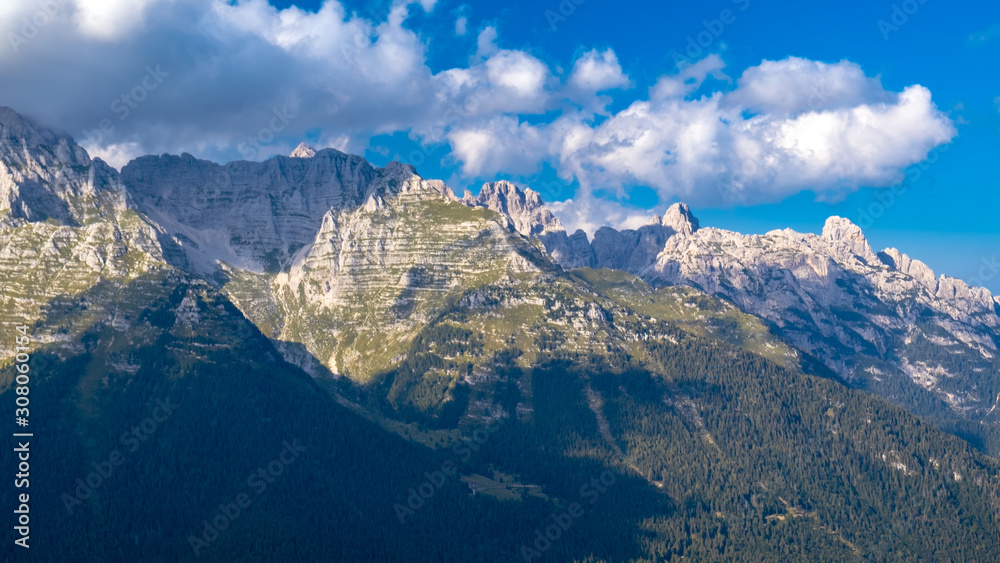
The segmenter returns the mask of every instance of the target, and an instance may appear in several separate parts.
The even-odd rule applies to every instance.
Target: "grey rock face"
[[[911,276],[918,280],[931,291],[936,293],[937,285],[937,280],[935,279],[934,272],[921,261],[912,259],[895,248],[888,248],[878,254],[879,259],[889,267]]]
[[[650,268],[668,239],[675,235],[689,235],[698,230],[698,220],[694,218],[686,204],[679,203],[671,206],[664,216],[656,216],[645,225],[635,230],[618,231],[608,227],[601,228],[595,234],[592,245],[596,259],[596,267],[625,270],[638,275]]]
[[[393,163],[378,169],[360,158],[329,149],[314,152],[300,146],[291,157],[276,157],[264,162],[232,162],[222,166],[186,155],[138,158],[123,169],[122,177],[137,207],[160,224],[179,254],[172,263],[221,282],[230,299],[293,361],[312,373],[346,374],[361,380],[405,352],[406,340],[446,305],[453,292],[514,275],[553,268],[534,242],[518,233],[506,216],[460,202],[443,182],[423,180],[411,166]],[[498,190],[491,204],[524,210],[533,204],[532,197],[507,202]]]
[[[79,225],[117,213],[125,208],[125,196],[116,171],[101,160],[91,160],[85,151],[68,136],[43,127],[5,107],[0,107],[0,222],[11,225],[53,219],[64,225]]]
[[[471,206],[485,207],[498,213],[507,218],[515,230],[526,236],[534,236],[565,230],[560,222],[543,203],[538,193],[529,188],[523,191],[507,180],[483,184],[478,196],[474,197],[467,191],[461,201]]]
[[[669,227],[676,233],[684,235],[689,235],[698,230],[699,226],[699,221],[693,214],[687,204],[681,203],[677,203],[670,206],[663,217],[656,216],[648,223],[653,225],[658,224],[664,227]]]
[[[536,236],[543,244],[546,250],[558,264],[565,268],[571,269],[587,267],[596,267],[597,259],[585,231],[579,230],[568,236],[565,230],[555,230]]]
[[[917,396],[925,390],[943,405],[960,414],[989,411],[995,398],[998,373],[996,359],[1000,342],[1000,322],[991,292],[945,276],[936,279],[929,267],[892,248],[875,255],[860,229],[844,218],[829,218],[820,236],[785,230],[759,235],[746,235],[718,229],[702,229],[691,235],[669,238],[652,269],[643,274],[649,281],[692,286],[725,298],[747,311],[769,321],[786,340],[819,358],[843,378],[889,394]]]
[[[144,278],[157,276],[161,267],[166,268],[157,238],[157,227],[127,207],[127,199],[117,171],[98,159],[93,160],[67,136],[45,128],[7,108],[0,108],[0,289],[0,324],[12,327],[19,324],[32,324],[39,318],[60,318],[61,307],[79,297],[85,301],[83,309],[73,311],[62,326],[33,334],[31,339],[58,352],[80,349],[79,335],[93,324],[113,319],[118,306],[128,299],[123,288]],[[13,354],[13,340],[0,343],[0,358]]]
[[[840,255],[846,258],[852,256],[863,260],[869,264],[875,264],[878,260],[875,254],[869,245],[860,228],[847,219],[835,216],[827,219],[822,232],[822,238],[830,242],[835,250],[841,253]]]
[[[938,415],[942,409],[964,416],[1000,417],[1000,297],[956,279],[934,274],[929,267],[892,247],[875,254],[860,228],[846,219],[831,216],[819,235],[783,230],[755,236],[702,227],[686,205],[677,203],[636,230],[599,229],[591,242],[582,230],[569,235],[536,193],[505,182],[486,183],[478,196],[459,199],[441,182],[421,179],[412,167],[394,163],[378,169],[359,157],[301,145],[288,157],[220,165],[186,155],[141,157],[118,173],[67,138],[0,107],[0,233],[0,262],[34,264],[40,278],[70,272],[82,292],[110,276],[126,279],[158,270],[164,260],[193,272],[214,276],[222,270],[232,299],[268,336],[306,347],[288,352],[317,358],[333,373],[342,368],[356,373],[403,352],[405,337],[447,304],[449,292],[552,267],[529,237],[536,237],[555,261],[567,268],[616,268],[634,273],[652,284],[687,285],[724,298],[766,321],[783,339],[810,353],[843,378],[900,402]],[[21,294],[38,285],[30,273],[2,280]],[[26,297],[10,306],[39,308],[43,298]],[[399,349],[371,344],[390,334]]]
[[[528,188],[522,190],[510,182],[485,183],[477,197],[467,191],[462,201],[468,205],[488,208],[506,217],[514,229],[524,235],[538,238],[555,261],[565,268],[577,268],[586,267],[620,269],[638,273],[651,266],[668,238],[675,234],[691,234],[698,229],[698,221],[685,203],[673,204],[663,216],[657,216],[639,229],[619,231],[609,227],[598,229],[592,242],[588,241],[586,233],[580,229],[569,236],[561,223],[543,203],[538,193]]]
[[[858,226],[841,217],[828,218],[820,235],[799,233],[788,229],[760,235],[748,235],[712,228],[702,229],[686,204],[677,204],[636,230],[599,229],[589,245],[583,232],[568,236],[561,228],[551,227],[543,234],[534,234],[557,262],[566,268],[594,267],[626,270],[653,284],[687,285],[724,298],[768,322],[785,340],[811,354],[840,376],[911,407],[920,403],[928,415],[961,416],[1000,412],[994,408],[1000,388],[1000,299],[988,291],[947,276],[936,277],[929,267],[892,247],[876,254]],[[546,216],[535,205],[528,217]],[[510,213],[509,207],[495,205],[497,212]]]
[[[295,157],[276,157],[264,162],[237,161],[222,165],[185,155],[142,156],[123,168],[122,177],[137,207],[164,227],[183,250],[192,269],[201,273],[213,272],[216,260],[256,272],[276,272],[288,263],[297,250],[312,242],[328,210],[360,207],[367,202],[394,192],[415,173],[412,167],[395,163],[377,169],[360,157],[348,155],[332,149],[321,150],[311,157],[304,156],[307,151],[298,149]],[[443,184],[431,182],[427,185],[444,193],[446,189]]]
[[[316,151],[310,146],[304,142],[298,145],[289,156],[293,158],[311,158],[316,156]]]

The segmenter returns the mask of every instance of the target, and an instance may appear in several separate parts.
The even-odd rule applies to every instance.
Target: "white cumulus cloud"
[[[628,77],[624,74],[615,54],[610,48],[602,52],[595,50],[589,51],[575,62],[568,84],[572,88],[588,92],[594,93],[615,88],[624,88],[630,85]]]
[[[76,7],[75,18],[81,33],[90,37],[103,40],[115,39],[124,35],[135,31],[144,25],[147,9],[153,4],[166,2],[171,0],[75,0]]]
[[[585,192],[613,190],[626,198],[630,186],[641,185],[655,189],[663,202],[680,199],[699,205],[748,204],[777,201],[807,189],[821,198],[836,198],[860,186],[885,187],[902,181],[904,169],[925,159],[931,149],[952,139],[957,133],[951,120],[934,106],[929,90],[917,84],[897,93],[884,90],[876,78],[868,77],[853,62],[827,64],[795,58],[765,62],[744,72],[734,89],[690,97],[710,73],[722,78],[720,61],[709,58],[673,76],[663,77],[651,91],[651,99],[638,101],[597,124],[585,114],[566,115],[551,124],[537,127],[536,136],[550,136],[550,154],[563,178],[579,180]],[[605,211],[594,205],[574,211],[563,207],[571,227],[599,222]],[[599,215],[588,218],[588,210]]]
[[[0,6],[0,103],[68,131],[94,153],[118,165],[137,153],[188,152],[207,159],[260,158],[286,152],[308,136],[320,145],[363,151],[374,135],[402,132],[423,143],[447,143],[461,183],[502,175],[532,175],[545,163],[581,189],[560,207],[570,225],[631,224],[640,216],[626,204],[635,185],[654,189],[663,203],[681,198],[695,205],[772,202],[807,189],[829,199],[861,186],[887,186],[899,181],[904,170],[956,135],[953,123],[935,107],[928,89],[917,84],[892,92],[852,61],[824,62],[795,57],[753,65],[731,80],[722,57],[713,54],[653,81],[643,96],[611,48],[585,49],[570,61],[546,61],[541,54],[507,47],[496,25],[483,28],[468,46],[467,63],[435,71],[427,64],[431,41],[409,16],[422,9],[432,18],[453,18],[455,13],[433,13],[434,0],[394,0],[386,13],[372,17],[346,8],[339,0],[325,0],[316,13],[294,8],[278,10],[263,0],[6,0]],[[455,21],[455,34],[471,32],[464,16]],[[613,194],[622,205],[614,207],[597,194]]]

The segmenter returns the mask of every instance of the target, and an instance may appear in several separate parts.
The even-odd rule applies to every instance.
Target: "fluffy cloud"
[[[713,54],[692,64],[686,65],[675,75],[662,76],[650,90],[650,98],[660,100],[668,98],[683,97],[699,89],[706,79],[710,76],[718,80],[730,80],[722,71],[725,64],[719,55]]]
[[[512,174],[523,174],[528,175],[536,170],[539,154],[544,154],[547,148],[547,142],[538,129],[517,121],[516,117],[497,117],[479,125],[471,125],[451,131],[447,137],[455,156],[462,164],[462,170],[467,176],[476,177],[501,171]]]
[[[663,199],[681,198],[697,203],[725,202],[752,203],[777,200],[807,188],[827,198],[860,186],[889,186],[902,180],[904,168],[923,160],[934,146],[950,141],[956,132],[950,120],[933,105],[929,90],[916,84],[897,94],[883,90],[877,79],[866,77],[857,65],[847,62],[826,64],[794,58],[765,62],[744,72],[734,90],[690,99],[677,84],[699,84],[703,76],[687,77],[679,81],[660,81],[651,100],[638,101],[594,128],[581,121],[574,123],[574,142],[557,150],[561,171],[589,186],[618,187],[640,184],[655,188]],[[711,63],[701,70],[706,73],[719,69]]]
[[[656,80],[645,96],[626,91],[634,85],[611,49],[583,51],[565,71],[525,51],[505,48],[496,27],[478,29],[467,64],[436,72],[427,65],[429,40],[407,22],[412,10],[432,11],[436,2],[396,0],[384,14],[360,15],[331,0],[314,13],[293,8],[278,11],[265,0],[38,0],[10,0],[0,4],[0,103],[65,128],[93,152],[118,166],[140,153],[189,152],[208,159],[261,158],[287,151],[308,135],[322,145],[362,152],[375,134],[403,132],[426,143],[448,143],[462,182],[505,174],[531,175],[545,162],[581,187],[572,200],[559,206],[570,225],[633,224],[640,214],[624,205],[613,206],[594,194],[612,194],[626,204],[633,185],[653,188],[663,202],[681,198],[695,204],[771,202],[806,189],[828,198],[861,186],[884,186],[899,181],[904,170],[956,135],[951,121],[934,107],[929,90],[917,84],[893,93],[851,62],[826,63],[797,58],[763,62],[731,80],[719,55],[712,55]],[[619,111],[609,112],[611,98],[632,103]],[[454,32],[471,34],[467,20],[458,20]]]
[[[433,10],[435,1],[395,1],[387,13],[364,15],[349,13],[339,1],[327,0],[315,14],[294,7],[278,11],[265,0],[145,0],[125,3],[90,0],[42,0],[44,14],[34,0],[16,0],[0,4],[0,32],[14,43],[0,46],[0,72],[4,86],[0,103],[64,127],[95,154],[107,155],[119,166],[137,154],[187,151],[208,159],[263,158],[295,145],[308,135],[339,140],[335,144],[363,151],[372,135],[406,130],[429,142],[440,142],[453,130],[455,138],[474,139],[473,132],[501,117],[541,113],[551,109],[553,90],[561,87],[546,64],[524,51],[499,48],[496,28],[488,27],[479,34],[478,51],[467,66],[433,73],[427,65],[426,42],[405,24],[412,9]],[[142,86],[148,68],[162,69],[165,79],[153,89]],[[275,113],[291,117],[273,125]]]
[[[151,5],[165,0],[75,0],[76,10],[74,16],[80,32],[86,36],[102,40],[113,40],[138,30],[144,25],[147,9]]]
[[[663,202],[678,199],[701,205],[773,202],[806,189],[822,198],[836,198],[860,186],[885,187],[902,181],[904,169],[925,159],[931,149],[952,139],[957,132],[949,119],[933,105],[929,90],[916,84],[897,93],[884,90],[877,78],[867,77],[856,64],[845,62],[827,64],[795,58],[762,63],[745,71],[732,90],[711,92],[692,97],[710,75],[723,80],[721,59],[710,57],[672,76],[662,77],[650,91],[650,99],[637,101],[608,119],[597,121],[582,113],[568,115],[521,136],[550,137],[549,154],[563,178],[579,180],[585,195],[595,190],[613,191],[626,200],[630,186],[641,185],[655,189]],[[574,228],[616,219],[599,206],[580,196],[560,207],[566,223]],[[618,213],[623,224],[633,220],[633,214],[623,207]]]
[[[788,115],[811,111],[819,111],[855,107],[859,105],[892,101],[892,95],[882,89],[879,79],[866,76],[860,66],[847,62],[832,64],[792,57],[779,61],[763,61],[760,65],[747,69],[737,81],[737,90],[728,96],[727,100],[735,106],[754,112],[762,112],[774,115]]]
[[[630,86],[630,80],[623,72],[615,54],[610,48],[601,53],[595,50],[586,53],[575,62],[568,84],[570,88],[583,92],[594,93],[616,88],[624,88]]]
[[[620,229],[636,229],[648,223],[653,215],[654,211],[626,205],[617,201],[595,198],[591,193],[584,193],[574,198],[548,204],[553,212],[570,232],[580,229],[592,235],[601,227],[610,225]]]

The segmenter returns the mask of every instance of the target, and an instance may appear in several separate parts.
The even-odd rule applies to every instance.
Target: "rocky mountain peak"
[[[89,165],[91,160],[85,150],[74,142],[70,136],[41,125],[31,118],[21,115],[8,107],[0,106],[0,146],[5,160],[16,159],[23,161],[30,153],[31,158],[55,158],[55,163]],[[41,148],[42,155],[37,154]]]
[[[891,268],[908,275],[918,280],[932,292],[936,291],[937,285],[937,281],[934,272],[927,265],[920,261],[911,258],[907,255],[895,248],[888,248],[877,254],[880,261]]]
[[[663,216],[656,215],[647,225],[657,225],[671,228],[675,233],[682,234],[690,234],[698,230],[700,226],[699,221],[693,214],[687,204],[683,203],[676,203],[671,205]]]
[[[531,189],[522,190],[509,181],[500,181],[483,184],[478,196],[474,197],[468,190],[462,200],[467,205],[487,208],[507,217],[517,231],[523,235],[530,236],[565,230],[560,222],[543,203],[539,194]]]
[[[304,142],[302,142],[291,152],[289,156],[293,158],[311,158],[316,156],[316,151],[311,146]]]
[[[831,216],[825,223],[821,237],[825,240],[835,245],[840,244],[845,245],[851,253],[870,264],[877,263],[878,259],[860,228],[848,219],[837,216]]]
[[[830,241],[858,241],[867,242],[860,228],[848,219],[837,216],[831,216],[826,221],[822,233],[822,237]]]
[[[406,178],[418,175],[415,167],[411,164],[401,163],[397,161],[390,161],[385,167],[381,169],[387,177],[393,177],[400,176]]]
[[[87,152],[67,135],[42,126],[32,119],[21,115],[9,108],[0,107],[0,221],[42,221],[51,218],[66,224],[80,224],[86,222],[87,217],[98,216],[124,208],[124,195],[115,170],[99,160],[92,162]]]
[[[46,128],[38,126],[33,120],[19,114],[9,107],[0,106],[0,142],[16,140],[22,142],[30,147],[46,144],[58,144],[58,135]]]

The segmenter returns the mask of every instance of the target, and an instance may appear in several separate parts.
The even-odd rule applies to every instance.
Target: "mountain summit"
[[[6,107],[0,107],[0,222],[15,224],[25,221],[42,221],[50,218],[65,224],[81,225],[94,218],[109,216],[125,208],[124,190],[118,180],[117,172],[99,159],[92,161],[84,149],[78,145],[68,136],[44,127]]]
[[[311,146],[304,142],[301,142],[292,152],[289,156],[293,158],[311,158],[316,156],[316,152]]]
[[[676,203],[671,205],[662,217],[658,215],[653,217],[646,225],[658,225],[671,228],[676,233],[684,235],[690,235],[699,228],[699,221],[693,214],[687,204],[683,203]]]
[[[473,197],[470,191],[466,191],[462,201],[468,205],[487,208],[509,218],[515,230],[526,236],[535,236],[558,231],[564,231],[562,224],[543,203],[539,194],[529,188],[523,191],[507,180],[483,184],[478,195]]]

